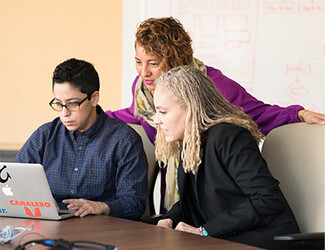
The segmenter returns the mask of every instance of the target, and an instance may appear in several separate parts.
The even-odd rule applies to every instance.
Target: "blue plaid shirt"
[[[54,197],[61,207],[66,205],[62,203],[62,199],[81,198],[104,202],[110,207],[110,215],[131,219],[138,219],[145,212],[147,193],[147,163],[141,138],[127,125],[106,115],[101,108],[97,106],[98,119],[86,132],[68,131],[58,118],[39,127],[26,142],[15,158],[14,162],[39,163],[43,165]]]

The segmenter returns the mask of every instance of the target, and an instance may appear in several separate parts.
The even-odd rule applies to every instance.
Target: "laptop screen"
[[[20,163],[8,163],[0,162],[0,196],[1,200],[0,205],[0,216],[20,217],[38,219],[49,219],[58,220],[60,217],[56,208],[55,202],[50,189],[42,164]]]

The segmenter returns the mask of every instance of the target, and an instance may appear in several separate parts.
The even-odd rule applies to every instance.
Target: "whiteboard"
[[[194,56],[202,61],[207,65],[219,69],[227,76],[236,81],[255,97],[267,103],[285,106],[293,104],[302,104],[305,108],[318,112],[325,113],[325,0],[171,0],[167,1],[151,0],[123,0],[123,25],[122,94],[122,105],[127,108],[131,103],[131,85],[136,75],[134,55],[134,43],[136,28],[140,22],[150,17],[159,17],[172,16],[180,21],[193,40]]]

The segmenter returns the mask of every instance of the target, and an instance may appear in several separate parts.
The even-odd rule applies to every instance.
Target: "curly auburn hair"
[[[246,114],[239,108],[229,103],[220,93],[208,77],[204,76],[202,72],[190,66],[185,66],[172,69],[166,73],[162,73],[156,81],[157,87],[166,89],[171,92],[178,104],[182,106],[187,112],[185,123],[184,137],[182,141],[166,142],[165,137],[162,133],[161,129],[158,127],[156,139],[156,156],[159,163],[163,162],[166,163],[171,156],[178,158],[180,154],[183,163],[184,172],[189,172],[196,173],[201,162],[201,155],[202,133],[218,123],[224,122],[237,125],[246,128],[251,134],[254,139],[258,144],[264,136],[260,132],[256,123]]]
[[[171,69],[178,66],[190,65],[193,61],[193,50],[191,46],[192,41],[189,35],[185,30],[182,24],[178,20],[171,17],[166,17],[164,18],[150,18],[142,22],[138,27],[136,34],[135,46],[139,45],[142,46],[147,54],[151,54],[157,57],[160,62],[160,69],[162,72],[166,72]]]

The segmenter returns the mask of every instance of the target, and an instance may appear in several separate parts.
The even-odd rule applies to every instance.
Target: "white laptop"
[[[20,217],[34,219],[38,219],[59,220],[68,218],[74,216],[75,211],[63,210],[58,211],[56,208],[54,199],[51,192],[42,164],[20,163],[10,163],[0,162],[0,216],[15,217]]]

